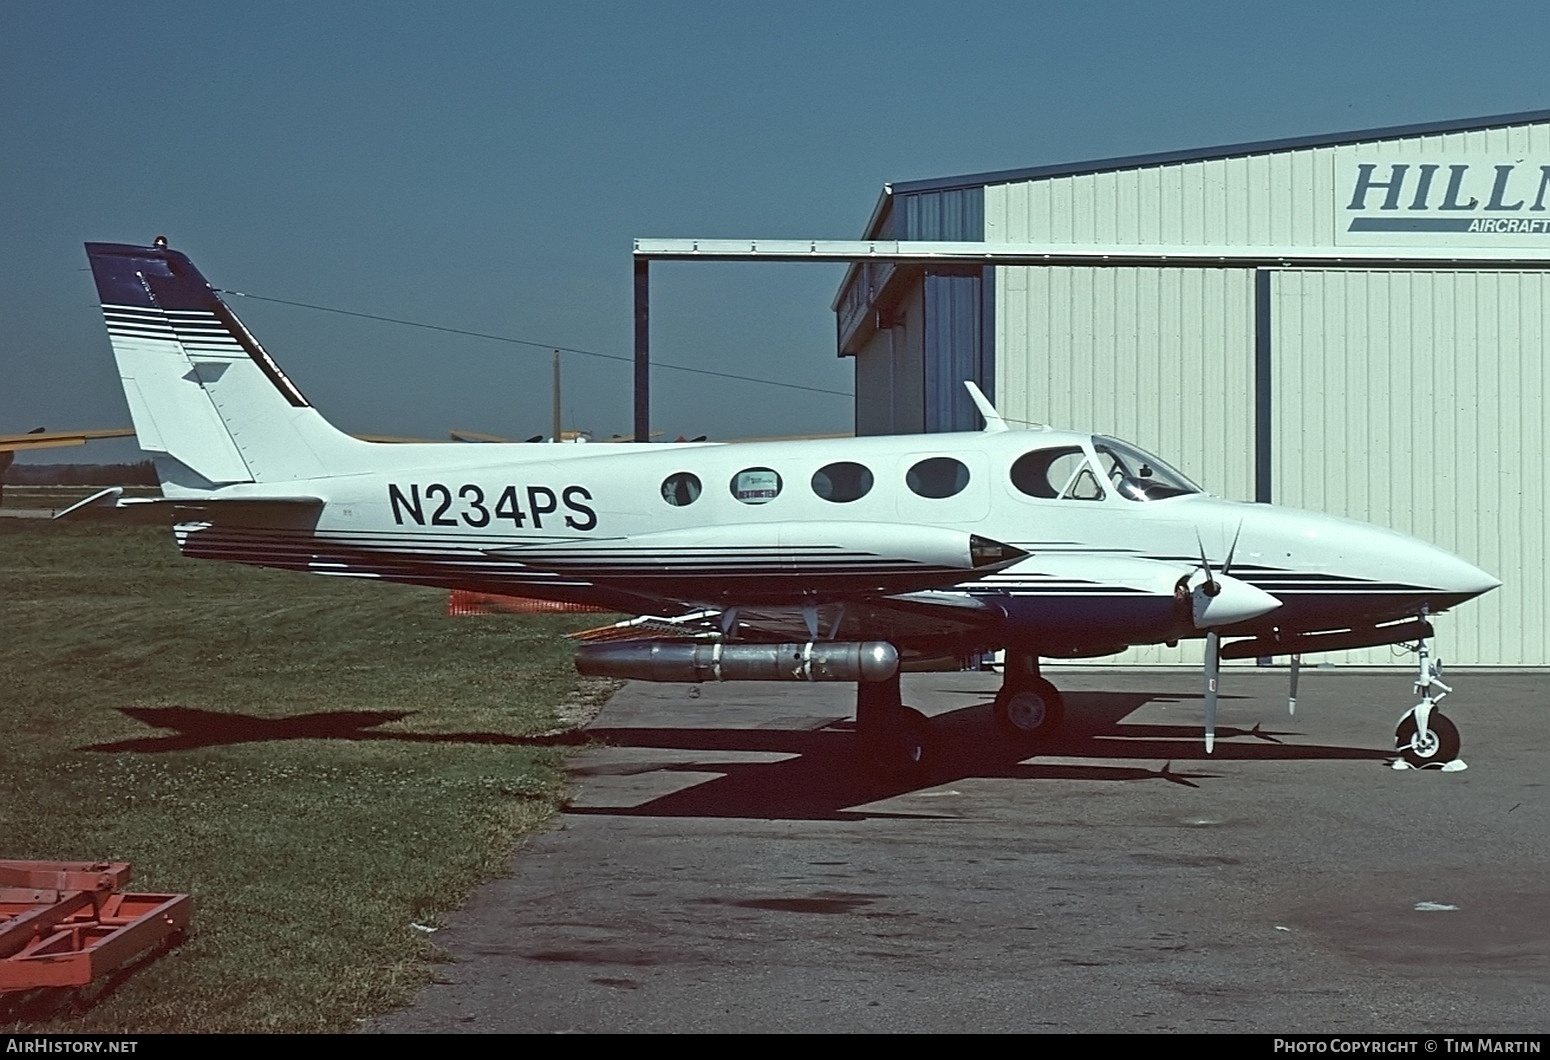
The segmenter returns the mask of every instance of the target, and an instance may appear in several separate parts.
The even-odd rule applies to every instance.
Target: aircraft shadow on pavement
[[[605,726],[530,737],[490,732],[420,733],[378,728],[413,716],[411,711],[335,711],[272,718],[182,707],[124,707],[120,712],[142,724],[171,732],[85,746],[81,750],[104,753],[165,753],[206,747],[303,739],[514,746],[600,745],[661,751],[666,754],[578,765],[578,775],[721,774],[631,806],[572,806],[572,814],[835,820],[890,816],[925,817],[931,814],[855,809],[864,804],[969,778],[1039,781],[1070,780],[1111,782],[1157,780],[1194,787],[1218,774],[1174,769],[1172,763],[1185,761],[1198,770],[1214,760],[1383,760],[1392,752],[1368,748],[1298,744],[1296,731],[1219,726],[1214,756],[1204,755],[1200,725],[1120,724],[1145,703],[1184,701],[1175,693],[1074,692],[1066,694],[1066,720],[1061,732],[1035,745],[1008,739],[994,726],[988,701],[954,709],[932,717],[936,761],[924,776],[907,779],[879,777],[859,756],[853,720],[839,719],[807,729],[685,726]],[[789,756],[773,762],[747,762],[749,753]]]
[[[1393,757],[1391,752],[1370,748],[1299,744],[1297,731],[1218,726],[1214,755],[1206,757],[1200,725],[1119,724],[1147,702],[1181,701],[1176,693],[1073,692],[1066,695],[1066,722],[1058,734],[1035,745],[1008,739],[995,727],[988,702],[955,709],[930,719],[936,742],[935,763],[925,776],[908,780],[879,778],[858,755],[853,721],[840,721],[808,730],[748,728],[594,726],[587,733],[607,746],[684,752],[680,762],[652,754],[634,762],[611,755],[576,769],[580,775],[635,775],[649,773],[723,774],[635,805],[614,807],[594,804],[569,808],[571,814],[855,820],[870,817],[931,817],[931,813],[896,813],[854,807],[969,778],[1039,781],[1070,780],[1110,782],[1159,780],[1192,787],[1219,775],[1211,772],[1174,770],[1173,763],[1184,761],[1197,770],[1215,760],[1333,760],[1378,761]],[[795,756],[772,762],[749,762],[739,757],[751,751]]]

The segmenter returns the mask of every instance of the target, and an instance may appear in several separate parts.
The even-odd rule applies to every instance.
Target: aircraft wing
[[[1054,554],[1035,556],[995,569],[976,571],[952,581],[846,594],[793,593],[784,597],[660,600],[657,618],[585,634],[583,638],[713,637],[779,644],[819,641],[892,643],[906,659],[945,659],[1017,644],[1036,647],[1041,656],[1070,658],[1109,655],[1131,645],[1163,642],[1197,634],[1201,628],[1228,626],[1280,606],[1276,599],[1237,578],[1213,571],[1208,589],[1205,571],[1186,562],[1117,555]]]
[[[906,658],[948,658],[1000,643],[1007,614],[994,602],[961,592],[923,591],[837,600],[809,608],[772,604],[726,608],[694,608],[686,605],[670,614],[646,615],[569,635],[583,642],[719,638],[722,630],[735,624],[740,642],[786,643],[811,640],[810,619],[825,639],[842,641],[885,640],[898,645]]]
[[[120,437],[132,437],[135,433],[132,428],[120,428],[80,431],[34,431],[29,433],[0,435],[0,452],[30,451],[35,449],[76,446],[84,445],[87,440]]]
[[[834,640],[887,640],[902,645],[978,640],[993,636],[1004,624],[1006,611],[981,597],[958,592],[928,590],[856,599],[831,606],[819,617],[830,619],[823,629]],[[806,637],[806,619],[800,607],[780,608],[758,607],[738,610],[737,618],[742,636],[766,640],[800,640]]]

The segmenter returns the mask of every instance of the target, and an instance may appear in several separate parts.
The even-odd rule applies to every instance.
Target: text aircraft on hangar
[[[1047,429],[1011,430],[977,390],[983,432],[841,439],[627,446],[370,444],[338,431],[321,417],[183,254],[157,246],[86,245],[140,445],[154,455],[164,497],[140,502],[106,490],[61,515],[169,511],[184,554],[287,569],[592,604],[641,616],[582,641],[575,660],[582,673],[651,681],[854,680],[863,752],[887,769],[911,770],[931,754],[928,722],[900,702],[900,670],[950,668],[971,654],[1005,648],[1008,662],[994,712],[1008,736],[1035,742],[1061,724],[1061,694],[1040,675],[1039,660],[1108,655],[1129,646],[1206,639],[1205,740],[1213,748],[1219,659],[1284,655],[1416,641],[1421,702],[1401,718],[1396,749],[1413,766],[1454,762],[1459,734],[1433,706],[1445,691],[1426,655],[1427,616],[1487,592],[1500,582],[1458,557],[1396,532],[1326,515],[1212,498],[1162,460],[1115,438]]]

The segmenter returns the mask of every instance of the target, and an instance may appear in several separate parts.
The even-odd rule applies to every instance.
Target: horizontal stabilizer
[[[212,522],[247,521],[255,517],[298,516],[321,511],[325,501],[316,497],[274,497],[124,498],[122,487],[109,487],[55,514],[55,520],[79,520],[102,519],[135,523],[168,523],[176,515],[178,521],[208,520]]]

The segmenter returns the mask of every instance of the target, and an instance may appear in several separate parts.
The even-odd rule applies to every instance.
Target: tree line
[[[0,484],[23,486],[77,486],[158,485],[153,463],[148,460],[131,463],[93,464],[13,464],[0,473]]]

